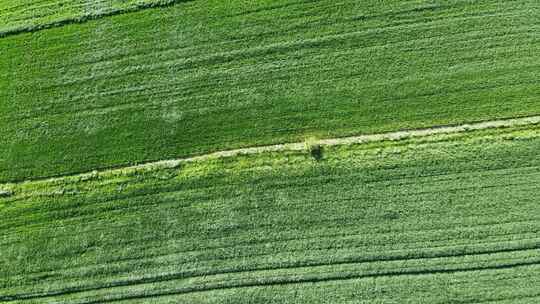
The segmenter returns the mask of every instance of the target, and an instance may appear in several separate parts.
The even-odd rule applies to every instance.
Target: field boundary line
[[[181,3],[194,1],[196,0],[168,0],[164,1],[159,1],[148,3],[134,4],[133,6],[124,8],[112,9],[108,11],[97,13],[91,13],[71,16],[69,17],[61,18],[57,20],[39,24],[24,26],[17,26],[3,30],[0,30],[0,38],[17,35],[25,33],[31,33],[43,30],[65,26],[65,25],[85,23],[89,21],[105,18],[117,15],[133,13],[147,9],[172,6]]]
[[[334,146],[358,144],[387,141],[395,141],[413,138],[418,138],[444,134],[451,134],[490,129],[536,125],[540,124],[540,115],[532,116],[461,124],[457,125],[437,126],[425,128],[353,136],[315,140],[310,140],[309,145],[330,146]],[[0,183],[0,186],[21,184],[35,182],[51,182],[60,181],[71,177],[90,178],[98,175],[119,174],[141,170],[148,170],[164,168],[173,168],[185,163],[238,156],[258,154],[270,152],[291,151],[307,151],[309,148],[307,141],[250,147],[219,151],[201,155],[181,158],[146,162],[141,164],[114,167],[102,169],[84,173],[78,173],[45,178],[29,179],[23,181],[15,182]]]

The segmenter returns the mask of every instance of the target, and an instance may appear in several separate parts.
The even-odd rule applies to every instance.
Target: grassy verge
[[[538,1],[447,1],[435,4],[431,1],[263,1],[193,1],[167,7],[144,10],[0,39],[0,101],[0,146],[0,182],[80,172],[153,160],[175,158],[227,149],[302,140],[307,137],[324,138],[528,115],[540,113],[538,19]]]
[[[47,301],[62,303],[152,302],[157,303],[336,303],[357,300],[408,303],[504,301],[515,303],[535,302],[539,282],[540,214],[537,205],[540,177],[540,128],[520,127],[348,146],[325,147],[318,161],[307,151],[267,153],[186,163],[174,168],[147,168],[143,170],[111,171],[56,180],[3,185],[0,200],[0,269],[0,299],[32,303]]]

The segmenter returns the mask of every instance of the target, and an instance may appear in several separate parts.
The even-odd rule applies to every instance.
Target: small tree
[[[323,147],[321,144],[317,143],[316,139],[312,138],[308,138],[305,143],[306,145],[306,149],[313,158],[317,161],[321,160],[323,157]]]

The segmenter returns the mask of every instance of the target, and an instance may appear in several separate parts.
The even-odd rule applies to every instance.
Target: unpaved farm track
[[[515,127],[540,124],[540,115],[517,118],[470,123],[452,126],[437,126],[423,129],[407,130],[375,134],[370,134],[338,138],[332,138],[299,142],[244,148],[220,151],[198,156],[183,158],[164,160],[136,165],[109,169],[98,171],[104,173],[116,173],[127,172],[144,169],[170,168],[178,166],[182,163],[206,160],[214,158],[232,157],[240,155],[248,155],[268,152],[289,151],[297,151],[306,150],[308,145],[332,146],[358,144],[381,141],[390,141],[399,140],[416,137],[422,137],[440,134],[447,134],[489,129]],[[66,176],[80,176],[82,178],[98,174],[97,170],[90,172]],[[50,178],[44,179],[27,180],[19,183],[38,180],[49,181],[62,180],[65,176]]]

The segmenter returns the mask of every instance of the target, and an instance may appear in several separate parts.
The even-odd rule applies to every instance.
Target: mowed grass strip
[[[374,1],[243,1],[194,1],[163,8],[149,9],[0,39],[0,123],[0,181],[12,181],[88,171],[95,169],[201,154],[213,151],[302,140],[310,136],[324,138],[540,114],[540,80],[539,3],[533,0],[519,1]]]
[[[0,37],[34,31],[52,27],[61,26],[65,24],[80,22],[116,14],[131,12],[136,10],[158,6],[165,6],[186,1],[186,0],[96,0],[89,1],[85,0],[5,0],[0,3]]]
[[[540,211],[537,207],[540,181],[540,128],[536,126],[490,130],[353,146],[324,147],[322,159],[316,160],[307,152],[277,152],[200,161],[169,168],[105,172],[56,180],[3,185],[0,201],[0,269],[0,300],[27,303],[50,301],[61,303],[149,302],[158,303],[317,303],[384,300],[406,303],[452,301],[459,303],[490,301],[534,301],[538,295],[540,264]]]

